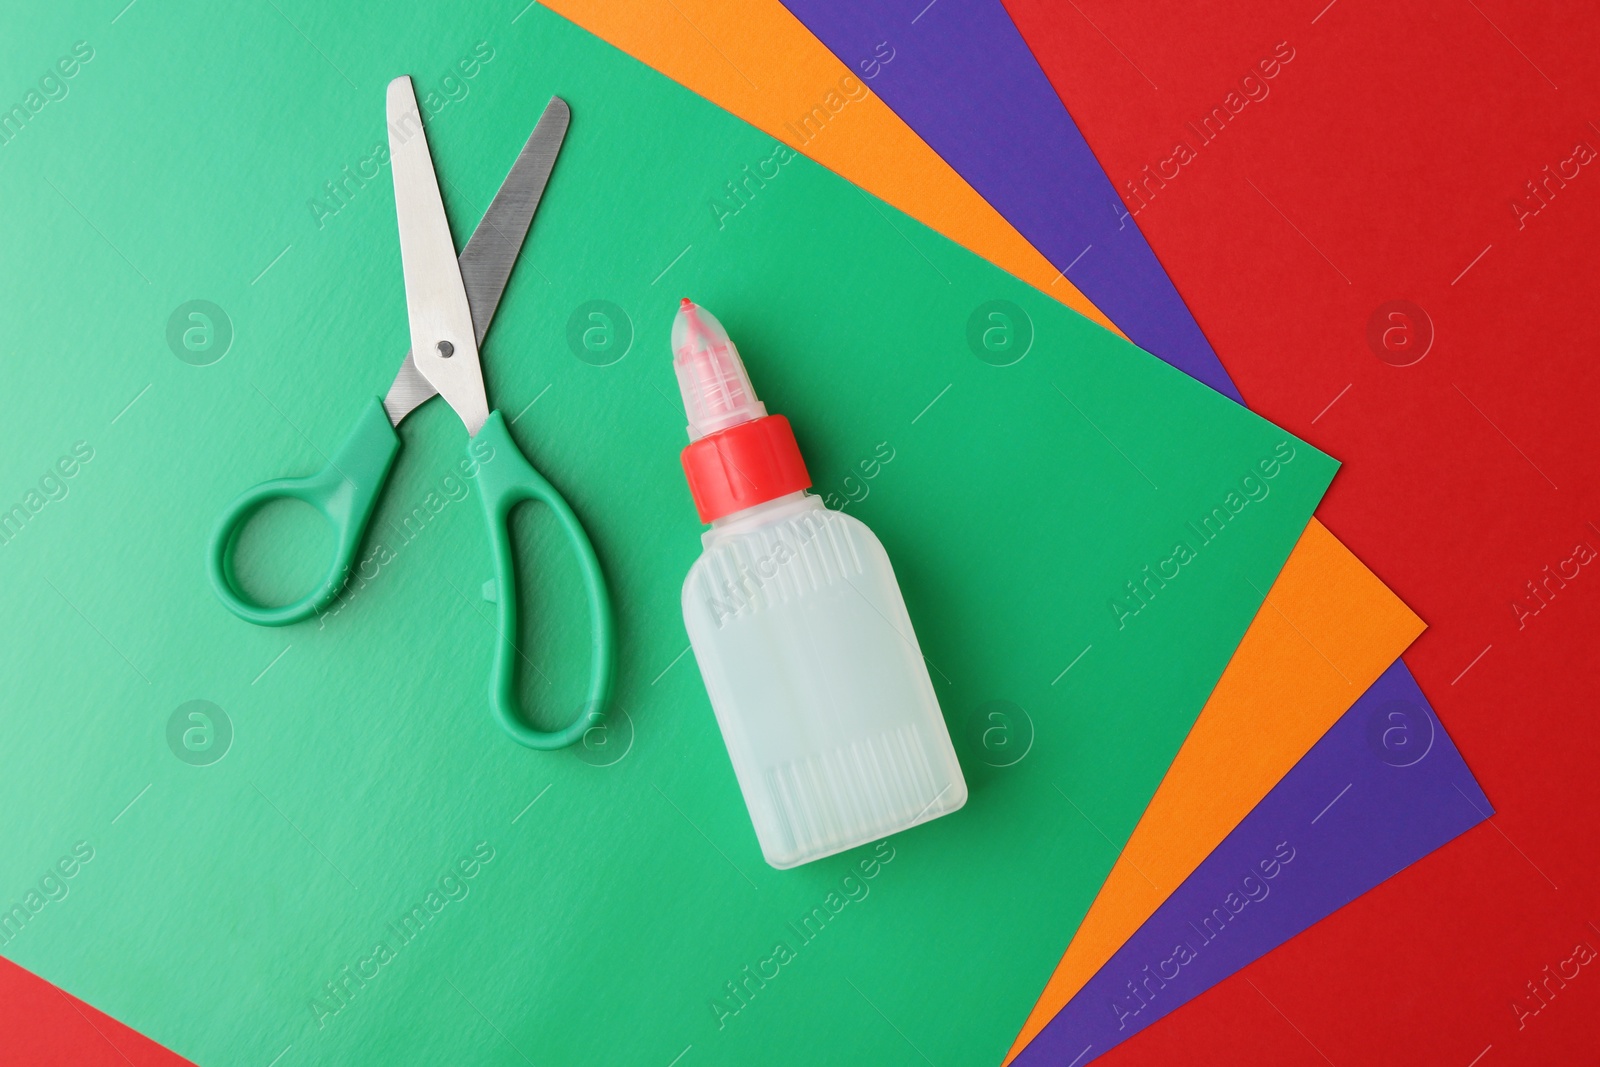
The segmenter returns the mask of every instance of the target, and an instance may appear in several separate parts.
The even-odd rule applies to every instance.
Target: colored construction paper
[[[974,251],[1111,330],[1117,327],[871,91],[880,64],[875,61],[859,72],[845,66],[775,0],[736,4],[723,0],[644,0],[623,6],[598,0],[557,0],[548,7],[695,92],[820,163],[950,239]]]
[[[184,1060],[89,1005],[57,989],[9,961],[0,958],[0,1025],[4,1030],[5,1063],[41,1067],[187,1067]]]
[[[1600,25],[1590,7],[1481,1],[1457,7],[1242,3],[1193,9],[1153,3],[1010,4],[1011,12],[1118,189],[1144,188],[1124,200],[1255,408],[1336,451],[1349,465],[1318,513],[1431,624],[1406,658],[1497,808],[1490,824],[1355,902],[1109,1056],[1106,1063],[1296,1061],[1350,1065],[1430,1062],[1493,1065],[1581,1062],[1600,1044],[1600,987],[1550,978],[1581,942],[1600,948],[1593,886],[1600,880],[1593,830],[1600,802],[1593,651],[1600,609],[1583,576],[1599,542],[1593,451],[1600,327],[1592,313],[1600,205],[1589,185],[1600,146],[1592,105],[1600,80]],[[1181,140],[1197,152],[1164,187],[1144,179],[1164,167]],[[1278,49],[1295,56],[1268,81],[1261,67]]]
[[[729,55],[697,34],[690,21],[719,28],[730,24],[704,5],[651,10],[637,6],[622,17],[611,7],[566,1],[557,9],[756,124],[781,137],[945,233],[1083,311],[1082,297],[875,98],[862,94],[860,83],[778,5],[743,13],[739,40],[720,42]],[[1280,621],[1292,614],[1307,626],[1296,596],[1327,597],[1341,576],[1363,568],[1301,568],[1318,525],[1314,524],[1270,594],[1278,607],[1261,609],[1263,624],[1255,624],[1198,723],[1227,723],[1227,701],[1255,688],[1238,682],[1253,653],[1262,661],[1282,663],[1284,638],[1307,650],[1297,633]],[[1303,716],[1282,715],[1265,724],[1247,699],[1238,722],[1255,726],[1259,752],[1270,752],[1286,766],[1301,750],[1300,737],[1333,707],[1317,702],[1350,690],[1351,681],[1318,662],[1328,678],[1311,680],[1276,677],[1270,690],[1281,701],[1294,698]],[[1182,802],[1169,786],[1198,753],[1189,751],[1203,734],[1198,728],[1176,760],[1171,775],[1142,821],[1130,848],[1161,824],[1164,796],[1178,812],[1184,834],[1162,853],[1169,859],[1188,854],[1232,824],[1227,817],[1215,826],[1195,826],[1196,816],[1217,806]],[[1224,812],[1245,810],[1277,774],[1270,760],[1260,767],[1261,785],[1239,774],[1240,767],[1216,768],[1211,781],[1197,781],[1199,795],[1223,803]],[[818,84],[835,84],[833,104],[842,110],[817,119],[816,105],[806,108],[805,90]],[[1126,854],[1090,914],[1090,928],[1118,898],[1119,875],[1127,872]],[[1348,590],[1340,607],[1354,619],[1389,606]],[[1404,642],[1369,620],[1362,632],[1380,655],[1386,639],[1397,652]],[[1149,884],[1138,878],[1123,888],[1133,907],[1154,907],[1140,892]],[[750,68],[762,71],[763,93],[733,65],[753,53]],[[1262,630],[1276,622],[1280,633],[1277,645],[1260,638]],[[894,167],[883,166],[885,149],[898,158]],[[801,117],[805,130],[782,118]],[[1346,650],[1345,669],[1358,673]]]
[[[1350,705],[1352,699],[1413,640],[1421,624],[1315,521],[1289,561],[1210,701],[1026,1024],[1018,1045],[1042,1026]],[[838,98],[838,110],[802,131],[789,117],[807,114],[807,92],[819,84],[860,85],[836,59],[828,69],[823,46],[776,3],[739,6],[737,19],[720,3],[635,5],[624,14],[610,5],[579,0],[560,0],[559,11],[679,81],[864,185],[887,172],[894,180],[882,194],[906,211],[978,252],[1047,290],[1061,275],[1038,280],[1031,257],[1015,255],[1016,245],[946,224],[950,199],[941,193],[949,165],[911,149],[890,169],[877,155],[884,143],[899,143],[905,129],[874,99]],[[883,63],[864,65],[860,78],[875,81]],[[745,68],[762,72],[762,87],[742,75]],[[1358,655],[1350,641],[1365,639]],[[714,43],[699,26],[719,34]],[[1313,619],[1322,624],[1308,640]]]
[[[633,4],[625,11],[612,5],[563,0],[551,7],[934,228],[1099,322],[1108,320],[864,86],[877,76],[874,64],[854,76],[777,2],[741,7],[736,20],[717,3]],[[1415,636],[1416,620],[1387,593],[1314,521],[1289,559],[1220,683],[1129,844],[1157,841],[1173,886],[1181,879],[1180,861],[1196,863],[1281,774],[1347,702],[1358,681],[1388,662]],[[1080,951],[1094,930],[1107,933],[1113,915],[1130,931],[1160,900],[1143,878],[1127,879],[1128,853],[1123,854],[1072,947]],[[1250,736],[1245,750],[1258,757],[1247,776],[1241,760],[1218,765],[1200,744],[1210,730],[1225,731],[1229,726]],[[1297,662],[1314,653],[1301,634],[1319,623],[1318,645],[1339,658]],[[1173,788],[1189,767],[1209,772],[1188,775],[1189,796]],[[1256,705],[1271,695],[1271,715]],[[715,44],[696,27],[718,33]],[[759,72],[759,86],[742,72]],[[1321,637],[1333,633],[1335,648]]]
[[[1136,343],[1229,397],[1241,397],[1137,227],[1130,224],[1113,187],[1080,136],[998,0],[967,0],[941,9],[915,0],[784,0],[785,6],[840,59],[851,65],[886,48],[894,53],[871,83],[874,92]]]
[[[1333,461],[541,8],[351,11],[287,3],[280,10],[135,5],[7,152],[0,179],[13,213],[1,264],[8,344],[46,358],[7,360],[3,413],[19,444],[0,463],[26,514],[2,546],[13,611],[29,621],[0,651],[15,708],[5,721],[3,893],[26,913],[1,947],[6,956],[197,1063],[598,1062],[920,1062],[925,1048],[955,1060],[1000,1059],[1037,979],[1067,941],[1199,713],[1334,472]],[[314,468],[398,362],[406,333],[392,205],[382,161],[381,88],[396,71],[414,72],[457,238],[471,227],[552,92],[570,102],[573,126],[483,354],[490,397],[590,530],[612,586],[623,655],[611,725],[574,752],[534,753],[508,741],[485,707],[495,630],[480,594],[490,566],[456,418],[435,401],[401,427],[405,445],[352,588],[323,618],[283,630],[247,626],[217,605],[204,578],[204,546],[217,511],[256,480]],[[681,580],[701,546],[677,457],[685,436],[663,340],[678,296],[692,292],[730,328],[765,402],[794,423],[819,493],[862,517],[888,548],[968,775],[966,808],[885,842],[782,873],[762,861],[680,623]],[[536,510],[519,534],[529,696],[543,723],[569,719],[587,669],[587,627],[572,566]],[[274,513],[239,551],[269,595],[319,571],[317,519]],[[1009,767],[986,763],[997,702],[1032,743]],[[41,52],[87,14],[53,7],[14,32]],[[1129,593],[1135,577],[1176,558],[1163,587]],[[921,982],[958,965],[964,982]]]
[[[1013,1061],[1021,1067],[1089,1063],[1369,888],[1366,867],[1352,868],[1345,857],[1364,850],[1392,875],[1481,822],[1492,809],[1408,671],[1398,665],[1385,672],[1325,737],[1226,838]],[[1396,823],[1396,810],[1406,810],[1409,817]]]
[[[1090,293],[1117,293],[1097,287],[1113,272],[1123,287],[1137,288],[1142,299],[1123,304],[1119,319],[1130,334],[1230,395],[1238,395],[1090,153],[999,5],[969,4],[914,31],[926,7],[915,18],[894,18],[886,9],[791,3],[841,57],[857,53],[879,30],[890,51],[913,60],[890,74],[887,64],[870,68],[884,77],[877,89],[986,195],[1024,226],[1036,246],[1056,254],[1062,268]],[[1166,878],[1156,883],[1138,872],[1139,849],[1122,860],[1024,1025],[1013,1052],[1042,1025],[1123,942],[1180,881],[1348,705],[1347,700],[1318,705],[1318,715],[1283,720],[1299,730],[1263,734],[1263,741],[1281,743],[1276,760],[1262,758],[1256,776],[1242,776],[1198,742],[1174,763],[1172,783],[1140,824],[1145,866],[1161,866]],[[1053,205],[1106,204],[1107,213],[1051,209]],[[1219,710],[1217,722],[1248,730],[1251,719],[1226,719]],[[1375,867],[1366,874],[1372,885],[1390,872]],[[1316,705],[1315,694],[1301,693],[1301,709]],[[1089,255],[1097,241],[1103,256],[1091,263]],[[1031,165],[1016,166],[1017,153],[1024,152]],[[970,52],[982,57],[976,68],[968,61]],[[1210,797],[1212,804],[1194,803],[1192,796]],[[1360,865],[1366,857],[1359,851],[1349,861]],[[1215,821],[1192,817],[1203,810]],[[1193,328],[1173,330],[1183,320]]]
[[[1409,675],[1384,654],[1393,646],[1384,633],[1403,633],[1406,644],[1422,630],[1421,622],[1330,534],[1314,523],[1299,543],[1141,820],[1013,1045],[1012,1056],[1106,964],[1208,856],[1229,842],[1244,818],[1270,794],[1282,805],[1307,804],[1315,798],[1279,788],[1285,772],[1316,746],[1328,746],[1315,762],[1341,774],[1340,756],[1358,764],[1364,755],[1324,736],[1339,717],[1368,715],[1376,697],[1391,687],[1368,688],[1383,674]],[[1412,861],[1438,846],[1433,834],[1398,835],[1368,863],[1348,862],[1363,850],[1355,848],[1339,859],[1348,885],[1379,877],[1397,854]],[[1279,924],[1263,932],[1268,937],[1308,925],[1322,914],[1285,905]],[[1440,803],[1429,778],[1418,778],[1400,808]],[[1317,588],[1360,590],[1347,603],[1315,611]],[[1389,824],[1368,820],[1366,832],[1391,836]],[[1259,662],[1273,664],[1271,672],[1248,669]],[[1352,707],[1349,690],[1367,694]],[[1257,942],[1262,952],[1277,942]]]

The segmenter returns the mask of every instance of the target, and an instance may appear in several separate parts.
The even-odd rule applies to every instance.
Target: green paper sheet
[[[226,6],[146,2],[44,5],[10,16],[0,89],[29,113],[0,149],[7,240],[0,247],[0,412],[4,606],[0,885],[0,952],[202,1065],[998,1063],[1330,480],[1336,463],[537,6],[458,4],[343,11],[304,0]],[[889,549],[972,791],[965,809],[882,843],[783,873],[764,866],[680,621],[679,593],[701,533],[677,460],[686,438],[666,341],[680,295],[711,307],[737,340],[761,397],[793,422],[819,493],[867,521]],[[534,753],[507,740],[485,705],[494,615],[479,593],[491,568],[459,422],[439,400],[413,416],[352,588],[326,617],[282,630],[251,627],[222,610],[204,578],[203,545],[219,509],[254,481],[317,469],[371,396],[384,390],[408,342],[390,176],[381,161],[384,83],[403,71],[415,77],[458,246],[472,229],[551,93],[572,104],[572,130],[483,353],[491,401],[588,526],[615,593],[622,661],[611,723],[573,751]],[[519,523],[529,698],[548,726],[573,715],[586,668],[586,621],[576,572],[543,515]],[[318,574],[330,541],[313,516],[267,513],[240,552],[261,591],[286,595]]]

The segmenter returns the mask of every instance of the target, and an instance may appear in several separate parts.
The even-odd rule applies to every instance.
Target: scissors
[[[355,554],[400,446],[395,428],[409,413],[438,393],[466,425],[470,463],[475,465],[494,565],[499,637],[490,680],[490,705],[497,720],[516,741],[536,749],[555,750],[572,744],[603,718],[612,685],[615,654],[614,626],[606,583],[589,538],[565,499],[521,454],[500,412],[488,408],[478,349],[492,319],[563,142],[571,116],[565,101],[553,96],[458,261],[411,81],[403,75],[387,87],[387,121],[411,345],[386,396],[372,399],[324,469],[309,477],[270,480],[244,492],[222,513],[209,545],[208,570],[215,593],[232,612],[252,624],[278,626],[306,619],[333,600],[347,583]],[[565,728],[547,732],[530,727],[519,713],[516,693],[517,597],[508,519],[515,505],[534,499],[551,508],[580,567],[588,601],[592,644],[587,697],[577,718]],[[317,509],[333,528],[336,544],[333,562],[318,586],[296,602],[277,607],[258,604],[239,585],[232,566],[240,531],[261,507],[280,498],[301,501]]]

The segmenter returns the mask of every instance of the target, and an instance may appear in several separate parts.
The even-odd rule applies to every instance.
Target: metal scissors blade
[[[387,123],[413,363],[422,375],[440,392],[462,420],[470,436],[475,436],[489,416],[472,316],[410,77],[402,76],[389,83],[387,94]]]
[[[481,346],[562,146],[570,121],[570,110],[564,100],[553,96],[460,256],[458,261],[473,319],[476,341]],[[398,425],[410,412],[439,392],[417,368],[409,351],[383,403],[392,425]]]

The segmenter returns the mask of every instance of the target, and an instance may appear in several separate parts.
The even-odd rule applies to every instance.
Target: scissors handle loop
[[[305,620],[331,602],[345,585],[377,497],[400,446],[380,399],[374,398],[324,469],[308,477],[279,479],[261,483],[240,495],[224,511],[214,529],[208,551],[208,570],[213,590],[226,607],[242,619],[258,625],[278,626]],[[335,555],[326,574],[316,587],[295,602],[279,606],[260,605],[238,583],[234,568],[234,555],[242,528],[265,505],[283,499],[302,501],[316,509],[332,526],[336,540]]]
[[[602,720],[610,697],[615,665],[615,638],[612,611],[605,579],[589,538],[565,499],[524,457],[511,436],[500,411],[494,411],[472,442],[473,457],[480,465],[478,478],[495,570],[499,637],[489,686],[491,709],[502,727],[519,743],[536,749],[553,750],[571,745]],[[517,660],[522,657],[518,642],[516,579],[508,516],[520,502],[538,500],[552,510],[579,564],[588,600],[592,645],[587,696],[575,720],[562,729],[546,732],[529,726],[520,712],[516,690]],[[484,460],[485,444],[493,454]]]

